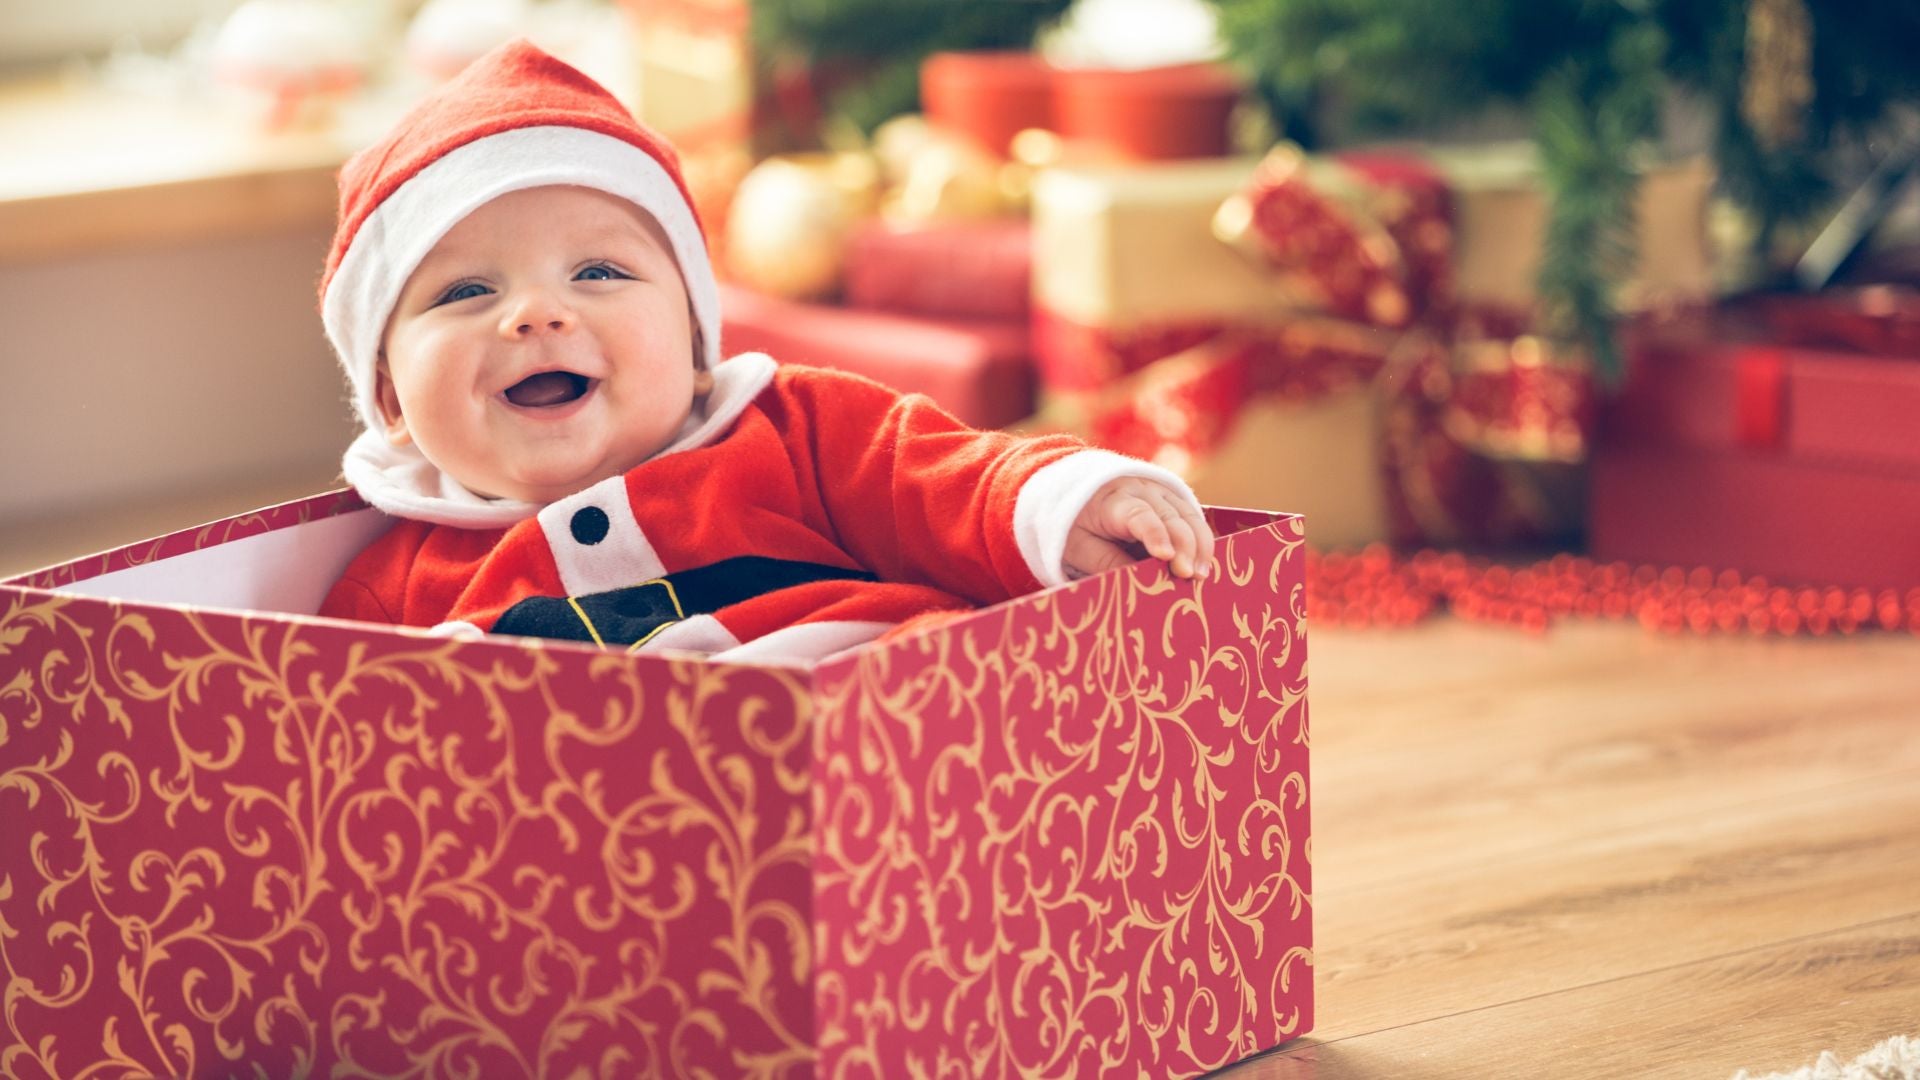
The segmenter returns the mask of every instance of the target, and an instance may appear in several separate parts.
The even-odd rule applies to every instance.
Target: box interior
[[[60,587],[60,592],[129,601],[307,615],[316,614],[329,589],[357,553],[392,526],[394,519],[369,508],[277,529],[99,575]]]
[[[396,520],[372,508],[362,508],[299,523],[106,572],[58,586],[60,593],[139,603],[177,605],[212,610],[250,611],[305,616],[315,615],[333,585],[360,551],[392,527]],[[1293,515],[1273,512],[1207,508],[1221,542],[1232,533]]]

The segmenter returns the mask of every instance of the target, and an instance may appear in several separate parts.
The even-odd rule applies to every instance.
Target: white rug
[[[1920,1038],[1897,1036],[1879,1044],[1850,1062],[1841,1062],[1831,1051],[1823,1052],[1813,1065],[1802,1067],[1792,1072],[1761,1075],[1750,1074],[1744,1069],[1735,1074],[1732,1080],[1920,1080]]]

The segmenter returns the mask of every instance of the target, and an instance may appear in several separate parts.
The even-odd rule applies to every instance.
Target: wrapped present
[[[1920,406],[1920,342],[1907,335],[1920,321],[1920,292],[1879,288],[1804,296],[1756,297],[1648,329],[1632,342],[1626,386],[1608,409],[1593,463],[1591,544],[1600,558],[1730,567],[1787,582],[1906,588],[1920,583],[1920,446],[1912,433]]]
[[[1215,158],[1227,154],[1231,149],[1230,117],[1243,91],[1243,83],[1230,69],[1215,63],[1191,63],[1134,69],[1065,66],[1055,72],[1053,105],[1058,134],[1065,140],[1092,145],[1119,158],[1136,161]]]
[[[1031,231],[1027,221],[1017,219],[906,226],[873,221],[855,229],[845,250],[845,299],[850,306],[910,314],[1026,321],[1030,312]]]
[[[1731,568],[1785,585],[1819,584],[1852,587],[1907,589],[1920,583],[1920,471],[1883,472],[1765,453],[1630,445],[1597,449],[1592,467],[1590,542],[1595,558],[1611,561]]]
[[[1274,394],[1253,397],[1240,407],[1232,407],[1245,393],[1245,369],[1196,351],[1141,371],[1110,391],[1092,395],[1052,394],[1045,409],[1021,430],[1076,433],[1100,445],[1166,466],[1182,475],[1208,501],[1223,505],[1252,505],[1276,496],[1275,463],[1312,461],[1312,469],[1288,470],[1282,496],[1310,525],[1315,544],[1330,547],[1360,546],[1389,532],[1389,513],[1383,484],[1377,398],[1368,387],[1356,386],[1309,401]]]
[[[939,51],[928,56],[919,69],[921,102],[927,120],[949,131],[964,135],[996,155],[1007,158],[1015,135],[1026,129],[1053,129],[1054,70],[1033,51]]]
[[[810,135],[819,115],[806,70],[775,68],[756,53],[752,35],[752,6],[749,0],[623,0],[634,28],[641,118],[671,141],[684,158],[702,158],[721,152],[743,151],[751,158],[793,147],[794,135]]]
[[[781,299],[725,283],[721,284],[722,348],[729,354],[751,351],[765,352],[778,361],[834,368],[875,379],[905,393],[924,393],[963,422],[979,428],[1001,428],[1030,415],[1036,407],[1028,325],[1024,320],[939,318],[873,311]]]
[[[771,153],[811,148],[821,118],[814,73],[790,60],[777,63],[760,53],[752,37],[752,4],[747,0],[621,0],[633,28],[639,116],[675,146],[690,195],[715,255],[722,255],[732,194],[756,162]]]
[[[1231,448],[1234,412],[1279,392],[1300,411],[1318,395],[1366,382],[1379,397],[1375,429],[1388,509],[1384,534],[1406,543],[1498,543],[1559,539],[1573,530],[1584,507],[1577,467],[1585,453],[1595,391],[1583,356],[1565,354],[1531,333],[1533,292],[1485,252],[1501,249],[1497,210],[1523,195],[1544,207],[1537,187],[1515,187],[1506,173],[1408,154],[1368,153],[1317,160],[1283,147],[1262,161],[1227,159],[1136,168],[1052,170],[1035,187],[1035,351],[1047,400],[1068,397],[1090,433],[1127,431],[1141,456],[1189,462],[1201,478],[1201,458]],[[1177,359],[1179,373],[1220,365],[1246,369],[1242,376],[1208,375],[1208,393],[1171,398],[1225,411],[1214,422],[1184,424],[1185,442],[1140,440],[1155,428],[1128,418],[1166,412],[1167,404],[1141,399],[1140,386],[1165,395],[1164,380],[1134,380],[1134,374]],[[1651,184],[1642,204],[1648,228],[1686,216],[1660,200],[1702,203],[1707,192],[1696,166],[1675,170],[1688,182]],[[1641,279],[1628,293],[1669,304],[1711,286],[1705,273],[1684,287]],[[1279,460],[1264,470],[1274,500],[1318,487]]]
[[[388,520],[338,492],[0,582],[0,942],[9,973],[7,1075],[355,1074],[829,1076],[1058,1073],[1198,1076],[1305,1033],[1313,1023],[1303,544],[1297,517],[1212,510],[1222,544],[1212,580],[1182,583],[1157,564],[1124,568],[869,645],[809,669],[728,664],[512,637],[451,640],[415,631],[311,617],[332,577]]]
[[[1136,161],[1212,158],[1229,153],[1231,143],[1230,118],[1245,89],[1242,80],[1225,66],[1207,61],[1128,69],[1085,65],[1055,66],[1031,51],[936,52],[922,66],[920,74],[922,103],[929,122],[963,135],[1002,158],[1012,156],[1015,136],[1030,129],[1046,130],[1103,158]]]
[[[1458,299],[1467,306],[1527,311],[1537,302],[1537,282],[1551,208],[1540,177],[1540,164],[1531,144],[1513,143],[1463,150],[1438,150],[1425,155],[1446,180],[1453,195],[1453,281]],[[1614,300],[1622,313],[1654,313],[1699,304],[1717,295],[1713,246],[1709,234],[1709,198],[1717,176],[1709,160],[1699,157],[1651,165],[1641,170],[1635,203],[1635,264]]]
[[[1336,546],[1361,544],[1388,534],[1390,521],[1384,486],[1378,398],[1371,385],[1394,346],[1394,336],[1370,327],[1304,318],[1273,326],[1266,333],[1215,337],[1187,348],[1161,346],[1169,354],[1097,389],[1049,391],[1034,426],[1079,434],[1102,446],[1154,462],[1181,474],[1205,500],[1227,505],[1253,505],[1278,495],[1310,521],[1317,544]],[[1098,342],[1088,336],[1089,355],[1099,352]],[[1276,469],[1285,474],[1284,486],[1275,486]]]
[[[1550,206],[1530,144],[1498,144],[1466,151],[1358,151],[1314,158],[1284,144],[1262,160],[1253,187],[1223,210],[1220,222],[1229,239],[1260,257],[1277,273],[1289,303],[1382,325],[1401,326],[1438,315],[1484,319],[1486,312],[1527,325],[1538,302],[1537,282]],[[1700,303],[1715,293],[1706,213],[1714,172],[1702,159],[1644,169],[1636,199],[1635,269],[1615,300],[1627,312],[1668,310]]]
[[[1256,161],[1234,158],[1135,167],[1050,169],[1036,177],[1033,192],[1033,290],[1036,359],[1046,388],[1078,392],[1101,387],[1146,364],[1205,341],[1231,322],[1274,309],[1274,289],[1270,275],[1213,236],[1212,220],[1220,205],[1252,181]]]
[[[1816,301],[1834,313],[1836,334],[1829,335],[1793,320],[1807,320],[1808,297],[1770,297],[1701,313],[1647,330],[1635,337],[1627,381],[1606,412],[1609,437],[1613,443],[1770,452],[1791,458],[1864,469],[1920,472],[1920,443],[1912,429],[1920,410],[1920,342],[1902,343],[1893,329],[1878,340],[1864,337],[1864,325],[1844,321],[1859,308],[1853,298],[1835,295]],[[1851,339],[1892,346],[1895,351],[1876,354],[1849,347]],[[1911,304],[1920,313],[1920,293]]]

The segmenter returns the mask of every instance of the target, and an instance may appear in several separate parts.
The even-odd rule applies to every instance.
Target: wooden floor
[[[1310,645],[1317,1024],[1312,1035],[1222,1074],[1236,1080],[1383,1078],[1683,1077],[1725,1080],[1741,1067],[1760,1073],[1808,1065],[1823,1048],[1849,1059],[1895,1033],[1920,1036],[1920,639],[1894,635],[1800,641],[1659,637],[1627,624],[1572,624],[1540,638],[1444,618],[1407,632],[1315,630]]]

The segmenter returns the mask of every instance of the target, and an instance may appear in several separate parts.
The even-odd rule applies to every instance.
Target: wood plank
[[[1743,1067],[1756,1074],[1797,1069],[1828,1048],[1847,1061],[1894,1034],[1920,1035],[1920,912],[1509,1003],[1332,1042],[1310,1039],[1221,1074],[1236,1080],[1346,1080],[1620,1076],[1722,1080]]]
[[[1715,814],[1593,836],[1521,857],[1464,863],[1452,870],[1352,889],[1315,883],[1317,1035],[1336,1039],[1515,1001],[1914,912],[1920,901],[1920,769],[1871,780],[1749,804]]]
[[[0,263],[326,225],[336,212],[333,173],[352,150],[369,141],[397,111],[394,104],[376,99],[346,112],[332,126],[269,131],[230,102],[205,94],[134,94],[88,83],[53,79],[0,81],[0,161]]]
[[[1801,641],[1657,637],[1633,625],[1573,623],[1537,640],[1506,630],[1444,619],[1397,634],[1316,630],[1311,644],[1314,852],[1317,883],[1356,886],[1544,848],[1603,832],[1693,817],[1723,807],[1832,786],[1860,776],[1920,766],[1920,641],[1900,634]]]
[[[333,165],[216,175],[162,184],[0,201],[0,262],[53,258],[174,243],[192,243],[315,227],[331,221],[337,207]]]

